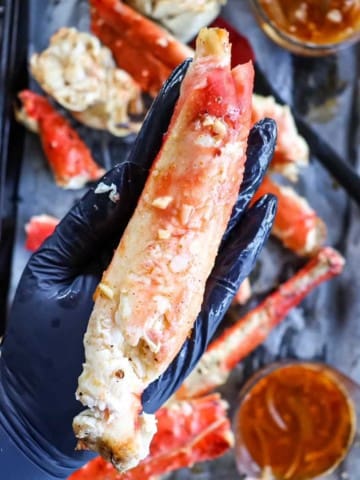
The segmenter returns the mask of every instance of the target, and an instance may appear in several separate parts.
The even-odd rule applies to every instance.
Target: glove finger
[[[80,272],[86,265],[101,257],[104,252],[110,252],[122,234],[133,212],[147,176],[147,171],[139,166],[126,162],[115,167],[104,176],[98,186],[91,188],[79,202],[73,207],[59,224],[52,235],[47,239],[36,253],[32,256],[28,265],[33,274],[41,273],[43,281],[64,281]]]
[[[183,381],[190,373],[202,355],[229,307],[233,298],[243,279],[249,275],[262,248],[269,235],[276,212],[276,198],[267,194],[254,204],[244,215],[243,219],[234,229],[226,244],[218,256],[215,266],[207,284],[202,309],[196,321],[190,337],[185,342],[180,352],[165,372],[144,391],[142,398],[143,410],[148,413],[153,413],[177,390]]]
[[[227,239],[231,231],[238,222],[242,215],[262,181],[268,167],[272,159],[276,144],[277,132],[276,121],[266,118],[256,123],[252,128],[248,137],[247,158],[245,165],[244,177],[238,198],[232,212],[230,220],[223,238],[223,243]]]
[[[54,298],[55,292],[45,297],[32,283],[33,277],[28,278],[27,287],[18,291],[11,310],[7,331],[2,347],[2,367],[1,376],[2,384],[16,413],[12,415],[12,409],[6,412],[8,422],[16,428],[17,417],[26,418],[27,432],[35,443],[41,445],[41,451],[47,452],[51,456],[53,449],[66,455],[65,462],[70,462],[76,442],[70,421],[82,408],[81,404],[76,400],[74,395],[84,360],[84,352],[81,347],[92,306],[87,293],[93,291],[98,281],[93,276],[84,274],[75,278],[71,285],[71,292],[62,291]],[[34,431],[42,433],[38,436],[34,436]],[[51,401],[49,404],[49,392],[51,392]],[[32,322],[29,322],[29,311],[31,316]],[[81,455],[84,460],[90,457]]]
[[[175,69],[163,86],[157,97],[153,102],[148,112],[135,142],[131,153],[129,159],[132,163],[137,163],[143,166],[144,168],[149,169],[152,163],[160,149],[163,139],[163,135],[167,130],[173,111],[176,102],[179,96],[182,81],[191,62],[191,59],[187,59]]]

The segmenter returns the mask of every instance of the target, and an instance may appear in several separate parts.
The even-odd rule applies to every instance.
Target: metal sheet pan
[[[18,0],[11,2],[0,0],[0,248],[0,335],[4,326],[6,314],[6,299],[10,281],[11,261],[11,254],[14,244],[16,225],[16,194],[23,147],[24,131],[14,120],[12,110],[12,102],[16,91],[26,86],[27,80],[26,62],[27,54],[27,42],[22,40],[27,38],[27,2],[22,2]]]

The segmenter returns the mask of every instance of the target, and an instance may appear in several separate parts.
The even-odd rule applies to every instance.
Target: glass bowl
[[[310,15],[314,10],[314,5],[306,5],[314,2],[314,0],[286,0],[288,6],[295,5],[297,9],[290,15],[281,8],[281,0],[250,0],[257,20],[263,31],[277,44],[296,54],[308,56],[322,56],[334,53],[340,49],[355,43],[360,40],[360,6],[357,0],[337,0],[337,4],[341,3],[345,5],[352,3],[355,12],[342,16],[340,10],[334,9],[329,9],[336,0],[316,0],[319,5],[324,5],[324,20],[317,24],[306,19],[306,14]],[[306,33],[301,31],[301,26],[306,29]],[[352,26],[344,20],[352,21]],[[316,24],[321,29],[316,32]],[[334,33],[330,35],[332,24]],[[343,18],[343,24],[339,19]],[[324,36],[327,31],[327,37]]]
[[[291,480],[307,480],[323,478],[335,470],[347,455],[354,441],[357,426],[359,422],[359,413],[356,409],[360,399],[360,387],[350,379],[331,367],[321,363],[293,361],[286,361],[272,364],[256,373],[241,389],[238,407],[234,417],[235,447],[236,462],[239,473],[252,479]]]

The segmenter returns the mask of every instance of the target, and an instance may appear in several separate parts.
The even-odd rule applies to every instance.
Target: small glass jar
[[[360,402],[360,387],[347,377],[327,365],[312,362],[288,361],[270,365],[258,372],[245,384],[240,393],[240,403],[234,418],[235,448],[237,467],[240,473],[252,479],[285,480],[308,480],[323,477],[335,470],[346,456],[353,442],[359,418],[355,406]]]
[[[259,23],[264,32],[274,41],[281,46],[297,54],[311,56],[320,56],[333,53],[360,40],[360,4],[358,0],[250,0]]]

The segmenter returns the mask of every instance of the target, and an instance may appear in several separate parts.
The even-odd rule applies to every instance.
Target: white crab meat
[[[221,6],[225,4],[227,0],[180,0],[176,1],[170,0],[126,0],[126,3],[141,13],[153,19],[161,24],[175,36],[182,41],[187,42],[196,36],[199,30],[203,27],[210,24],[219,14]]]
[[[62,28],[51,37],[49,46],[43,52],[32,55],[30,62],[31,73],[45,91],[83,123],[94,128],[105,129],[119,136],[129,133],[129,130],[137,130],[139,126],[130,121],[129,114],[140,114],[143,110],[140,88],[128,73],[116,67],[110,50],[102,45],[96,37],[90,34],[78,31],[74,28]]]

